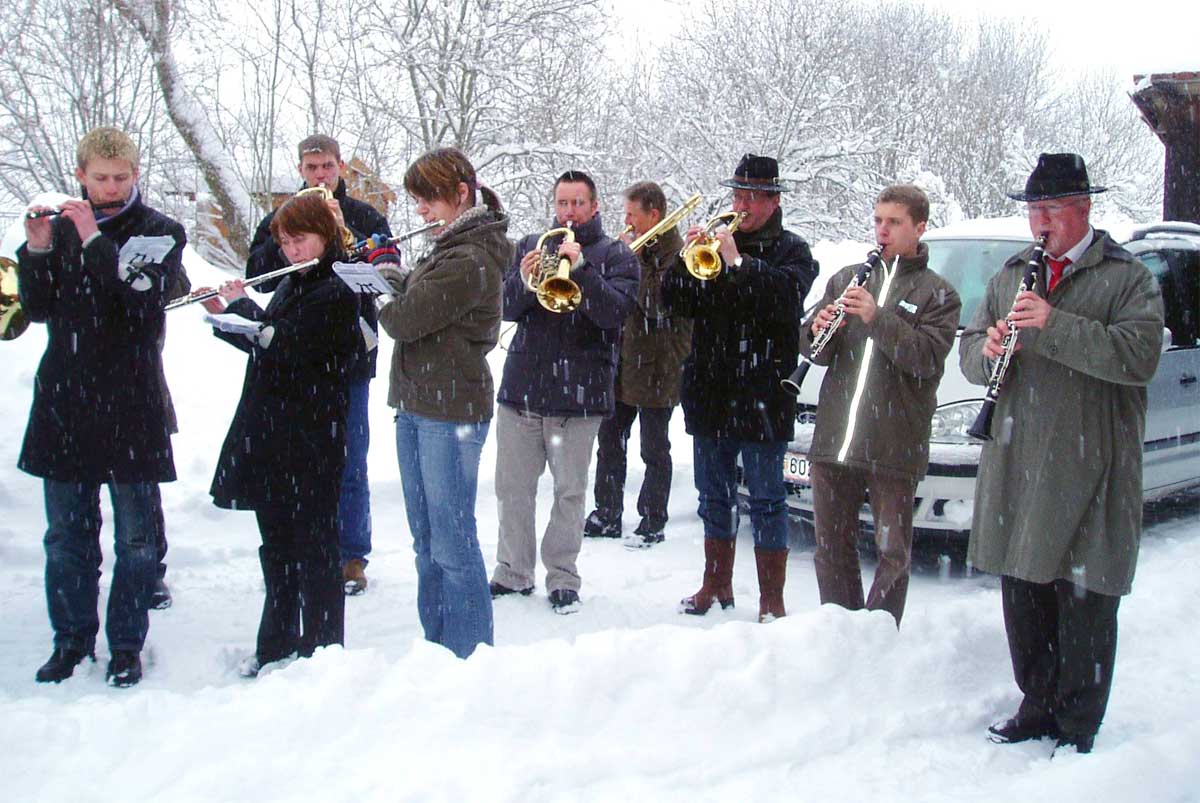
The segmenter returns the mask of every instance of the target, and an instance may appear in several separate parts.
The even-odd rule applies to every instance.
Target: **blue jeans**
[[[338,511],[339,542],[342,563],[352,559],[363,559],[371,550],[371,525],[367,459],[370,437],[369,429],[368,406],[370,379],[353,381],[349,387],[349,408],[347,422],[347,458],[341,486]]]
[[[493,644],[493,614],[487,574],[477,536],[475,508],[480,455],[491,422],[475,424],[438,421],[399,411],[396,418],[397,451],[409,526],[413,536],[418,576],[417,610],[427,640],[445,646],[464,659],[481,643]]]
[[[736,492],[736,457],[741,453],[745,483],[750,495],[749,509],[755,546],[766,549],[782,549],[788,546],[786,491],[782,473],[782,462],[787,442],[775,441],[764,443],[731,439],[693,436],[695,484],[699,493],[699,515],[704,524],[705,537],[731,540],[736,538],[738,523]]]
[[[99,628],[97,605],[102,554],[99,539],[102,524],[98,483],[61,482],[47,479],[43,481],[48,528],[43,542],[46,554],[45,583],[49,616],[54,633],[54,647],[92,653]],[[105,630],[110,650],[141,651],[148,631],[148,609],[156,574],[156,534],[161,502],[158,483],[108,484],[115,518],[115,562],[107,609]]]

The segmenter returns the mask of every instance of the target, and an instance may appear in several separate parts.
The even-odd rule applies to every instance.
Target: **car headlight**
[[[940,441],[964,441],[971,440],[967,432],[975,421],[983,404],[982,399],[950,404],[938,408],[932,418],[930,439]]]

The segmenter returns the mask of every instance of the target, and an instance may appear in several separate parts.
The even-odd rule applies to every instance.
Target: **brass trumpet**
[[[648,244],[656,240],[664,233],[675,226],[686,217],[693,212],[702,199],[702,195],[697,193],[686,200],[681,207],[665,217],[661,221],[631,243],[630,248],[635,254]]]
[[[19,299],[17,269],[17,263],[6,257],[0,257],[0,340],[11,340],[20,336],[29,325],[29,320],[22,309]]]
[[[542,251],[539,266],[527,277],[526,286],[536,294],[538,302],[550,312],[559,313],[571,312],[578,307],[582,299],[582,292],[577,283],[569,278],[571,266],[570,260],[564,257],[560,258],[557,253],[548,249],[543,250],[543,244],[548,238],[560,234],[564,235],[564,242],[574,242],[574,234],[570,221],[566,226],[549,230],[539,237],[534,250]]]
[[[327,202],[335,199],[333,192],[323,185],[319,185],[312,187],[307,187],[297,192],[294,197],[299,197],[307,195],[319,195],[321,199]],[[343,247],[348,251],[354,248],[356,241],[352,232],[343,225],[339,225],[339,232],[342,242]]]
[[[746,215],[746,212],[736,213],[731,211],[715,215],[704,225],[702,234],[681,250],[680,255],[684,260],[687,271],[694,277],[702,281],[710,280],[716,278],[723,268],[723,262],[718,249],[718,242],[713,232],[720,223],[728,221],[729,233],[735,232]]]

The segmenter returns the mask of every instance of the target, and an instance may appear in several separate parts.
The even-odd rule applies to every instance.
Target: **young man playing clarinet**
[[[169,276],[178,270],[186,238],[182,225],[144,204],[138,190],[139,152],[131,137],[116,128],[97,128],[78,143],[76,176],[83,187],[83,199],[63,202],[59,216],[25,220],[27,242],[18,249],[19,297],[29,319],[48,324],[49,340],[35,379],[33,404],[18,465],[22,470],[43,478],[47,516],[45,585],[54,642],[52,657],[35,673],[37,682],[59,682],[71,676],[78,663],[93,655],[99,624],[97,609],[101,560],[99,487],[109,487],[115,522],[115,560],[105,625],[110,654],[107,683],[121,687],[137,684],[143,676],[140,655],[148,630],[148,612],[156,576],[156,536],[161,518],[159,483],[175,480],[160,344]]]
[[[374,341],[378,331],[378,316],[373,296],[360,296],[360,317],[372,333],[368,343],[366,335],[351,377],[346,464],[341,486],[337,520],[345,594],[352,595],[364,593],[368,583],[365,571],[371,547],[370,499],[367,469],[367,457],[370,438],[368,412],[369,385],[376,372],[377,352]],[[345,167],[337,140],[327,135],[311,135],[298,144],[299,172],[305,188],[324,187],[332,194],[327,203],[342,230],[357,242],[376,234],[392,235],[385,217],[366,202],[350,197],[341,174]],[[279,245],[271,235],[272,211],[261,221],[252,241],[246,268],[246,278],[251,278],[285,267],[288,263]],[[394,249],[389,246],[367,255],[372,264],[400,261]],[[273,292],[283,279],[277,279],[256,286],[260,292]]]
[[[892,185],[881,191],[874,208],[874,235],[882,257],[861,286],[852,284],[860,265],[847,266],[830,279],[816,313],[802,329],[802,354],[827,367],[820,391],[815,429],[809,453],[817,543],[814,561],[821,603],[834,603],[855,611],[865,605],[858,554],[859,510],[868,496],[874,518],[878,563],[865,608],[890,612],[898,627],[904,611],[910,571],[913,505],[916,485],[927,469],[931,420],[937,404],[936,393],[958,325],[961,303],[954,287],[928,268],[928,249],[920,240],[928,221],[929,203],[924,191],[914,185]],[[833,322],[840,303],[846,314],[818,355],[812,356],[813,340]]]
[[[987,294],[960,340],[960,363],[967,380],[986,386],[1011,324],[1021,333],[995,404],[993,439],[983,445],[968,552],[970,565],[1000,576],[1003,613],[1015,679],[1023,698],[1014,716],[989,728],[989,739],[1000,744],[1055,737],[1058,747],[1089,753],[1106,710],[1115,662],[1118,606],[1122,595],[1130,593],[1141,534],[1143,445],[1148,384],[1156,371],[1162,343],[1163,307],[1158,286],[1146,267],[1089,222],[1091,195],[1106,190],[1089,182],[1084,160],[1074,153],[1041,154],[1023,190],[1008,195],[1027,204],[1031,235],[1045,237],[1045,262],[1033,291],[1017,292],[1033,246],[1009,259],[989,282]]]

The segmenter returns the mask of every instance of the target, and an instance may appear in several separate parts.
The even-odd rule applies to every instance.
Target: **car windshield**
[[[1027,243],[1006,239],[990,239],[979,237],[967,239],[930,239],[925,241],[929,251],[929,267],[953,285],[958,292],[962,303],[959,325],[964,326],[971,320],[979,303],[984,299],[988,281],[1001,267],[1007,259],[1023,249]]]

